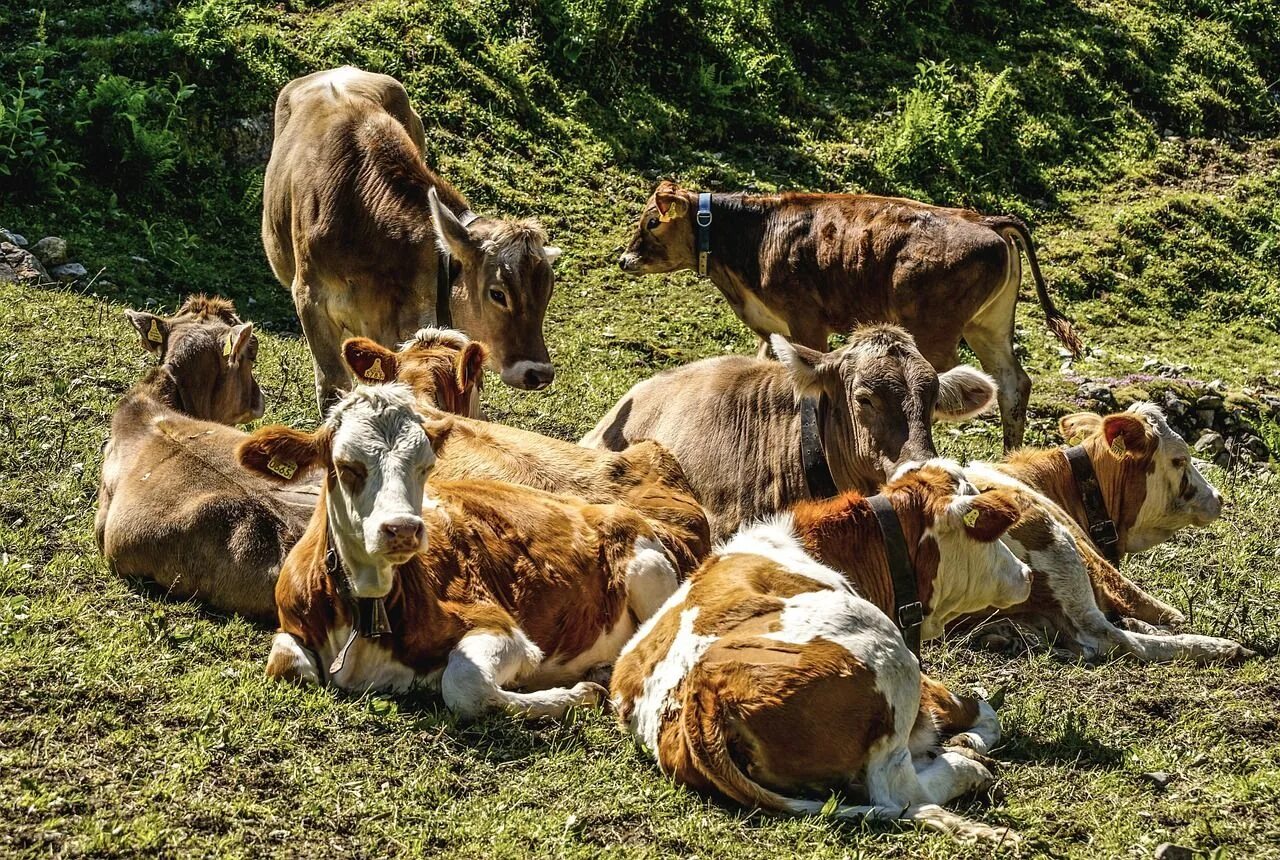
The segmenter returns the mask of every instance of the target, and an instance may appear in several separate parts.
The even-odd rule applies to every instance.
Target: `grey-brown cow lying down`
[[[965,365],[937,375],[904,330],[887,324],[856,328],[845,347],[823,354],[774,335],[772,343],[782,362],[738,356],[713,357],[659,374],[635,385],[580,443],[585,446],[618,450],[647,438],[666,446],[681,465],[696,496],[711,516],[712,536],[722,541],[745,523],[782,511],[811,496],[801,451],[802,397],[818,401],[815,425],[836,489],[872,493],[902,464],[936,457],[931,432],[933,419],[960,421],[986,410],[995,399],[995,384],[987,375]]]
[[[543,336],[544,317],[553,286],[551,263],[559,255],[536,222],[475,215],[462,195],[423,164],[424,129],[398,80],[345,66],[295,79],[280,91],[275,110],[275,140],[264,180],[263,242],[274,273],[292,295],[314,359],[318,400],[323,411],[351,381],[340,352],[344,332],[369,338],[387,347],[399,344],[424,325],[448,321],[491,346],[490,363],[508,385],[531,390],[546,387],[554,375]],[[453,259],[449,308],[437,308],[439,249],[446,248]]]
[[[294,492],[241,467],[234,453],[246,434],[227,425],[255,419],[263,414],[263,398],[252,371],[258,348],[251,324],[241,322],[229,301],[199,296],[189,299],[174,316],[165,318],[131,310],[127,312],[145,347],[161,360],[123,399],[113,415],[110,440],[106,444],[95,531],[99,548],[118,573],[155,581],[176,597],[196,597],[220,609],[266,621],[274,616],[274,586],[284,556],[302,533],[315,501],[314,494]]]

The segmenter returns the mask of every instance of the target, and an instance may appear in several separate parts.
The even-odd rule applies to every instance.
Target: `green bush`
[[[75,180],[71,173],[77,165],[63,157],[63,144],[51,136],[45,117],[48,81],[44,76],[44,68],[38,66],[31,72],[30,83],[23,73],[18,73],[16,88],[0,83],[0,185],[19,194],[58,194]]]
[[[76,96],[77,114],[86,118],[76,123],[81,134],[86,166],[98,176],[110,180],[115,187],[136,187],[145,183],[161,183],[173,174],[182,154],[183,103],[191,97],[195,87],[183,84],[175,75],[172,86],[158,83],[149,85],[115,74],[100,77],[92,89],[82,88]]]

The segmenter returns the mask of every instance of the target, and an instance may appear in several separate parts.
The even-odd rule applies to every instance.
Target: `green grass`
[[[90,288],[0,291],[0,744],[0,853],[11,855],[318,855],[824,857],[987,856],[917,832],[745,815],[673,788],[601,713],[535,726],[497,718],[459,726],[430,695],[360,698],[268,685],[261,674],[270,633],[117,579],[97,556],[91,535],[100,457],[112,407],[149,364],[119,311],[125,306],[173,306],[190,291],[226,294],[265,329],[259,366],[271,420],[313,425],[310,367],[287,294],[272,281],[257,237],[262,165],[235,154],[240,119],[261,117],[290,76],[348,61],[404,79],[429,129],[429,159],[482,209],[540,216],[564,252],[547,324],[558,380],[547,393],[519,393],[489,380],[485,406],[496,419],[576,439],[638,378],[702,356],[752,350],[753,340],[710,285],[689,275],[630,279],[615,269],[616,251],[656,178],[670,175],[715,188],[866,189],[1014,212],[1033,223],[1048,281],[1094,351],[1074,368],[1085,376],[1123,376],[1151,355],[1235,386],[1275,383],[1280,354],[1280,132],[1275,99],[1280,15],[1272,3],[1224,0],[1045,3],[1038,0],[795,3],[728,0],[553,0],[544,4],[207,0],[141,5],[47,1],[35,9],[0,6],[0,107],[12,108],[21,72],[25,113],[0,116],[0,223],[34,238],[57,232],[98,278]],[[966,813],[1023,831],[1046,856],[1149,856],[1165,840],[1232,857],[1280,856],[1280,667],[1280,544],[1276,478],[1214,472],[1232,504],[1222,521],[1127,562],[1128,573],[1189,614],[1194,631],[1237,638],[1268,655],[1238,668],[1080,666],[1043,656],[995,657],[950,642],[925,649],[929,670],[948,682],[1002,693],[1006,740],[998,795],[959,804]],[[1045,443],[1075,395],[1032,302],[1024,303],[1018,331],[1036,387],[1030,441]],[[988,418],[936,434],[945,453],[992,457],[999,428]],[[1140,776],[1156,769],[1178,775],[1163,791]],[[40,147],[2,147],[42,135]]]

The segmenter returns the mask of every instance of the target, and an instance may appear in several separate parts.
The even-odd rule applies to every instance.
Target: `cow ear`
[[[1021,508],[1016,496],[1008,490],[992,490],[970,497],[964,497],[960,505],[965,509],[959,511],[966,534],[973,539],[983,542],[991,542],[1000,538],[1006,531],[1017,523],[1021,516]]]
[[[258,429],[238,445],[237,454],[239,461],[244,467],[268,477],[287,482],[295,480],[317,463],[320,457],[320,445],[318,436],[280,425],[276,425]]]
[[[821,382],[818,370],[825,354],[816,350],[789,341],[781,335],[773,334],[770,338],[770,342],[777,357],[787,368],[798,397],[817,397],[821,395]]]
[[[168,325],[163,319],[153,314],[131,310],[126,310],[125,315],[139,334],[143,348],[152,353],[161,353],[169,333]]]
[[[440,202],[436,189],[432,186],[428,194],[428,200],[435,227],[438,248],[442,251],[456,257],[461,261],[472,260],[480,249],[479,242],[459,220],[449,208]]]
[[[398,375],[398,361],[395,353],[368,338],[358,337],[346,340],[343,345],[343,356],[346,363],[359,382],[366,384],[375,384],[394,381]]]
[[[222,352],[229,364],[234,365],[238,364],[244,355],[251,341],[253,333],[253,322],[234,325],[224,339]]]
[[[1088,412],[1081,412],[1062,417],[1059,422],[1059,430],[1064,441],[1071,445],[1077,445],[1100,430],[1102,426],[1102,417],[1096,413]]]
[[[670,181],[663,181],[655,191],[654,199],[662,221],[670,221],[684,216],[688,209],[688,203],[683,190]]]
[[[939,392],[934,411],[934,419],[955,422],[967,420],[988,410],[995,401],[998,387],[990,376],[970,366],[960,365],[939,375]]]
[[[546,246],[543,249],[547,262],[551,263],[561,256],[562,252],[562,249],[556,246]]]
[[[1127,412],[1105,416],[1102,420],[1102,431],[1107,444],[1112,454],[1121,458],[1127,457],[1140,458],[1152,452],[1154,447],[1147,423],[1139,416]]]
[[[472,341],[467,343],[455,360],[455,376],[459,391],[465,396],[474,388],[481,384],[483,377],[483,370],[488,357],[488,349],[484,344]]]
[[[452,416],[447,412],[438,417],[428,418],[423,420],[421,425],[431,444],[433,451],[438,451],[454,427]]]

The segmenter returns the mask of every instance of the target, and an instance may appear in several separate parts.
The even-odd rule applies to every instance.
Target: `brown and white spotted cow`
[[[456,332],[424,329],[395,353],[365,339],[351,339],[343,346],[346,359],[356,377],[366,382],[397,381],[406,383],[418,397],[419,411],[427,417],[437,456],[432,481],[479,478],[508,482],[556,493],[563,493],[597,504],[623,504],[643,515],[677,564],[681,578],[694,570],[712,547],[708,519],[675,458],[657,442],[643,441],[616,452],[595,450],[519,428],[475,419],[456,406],[475,402],[486,348]]]
[[[570,705],[596,703],[604,690],[585,679],[595,670],[612,665],[624,643],[677,587],[675,567],[642,517],[624,506],[596,505],[511,484],[481,480],[431,482],[432,497],[424,508],[424,486],[435,461],[430,437],[407,386],[360,386],[338,403],[315,434],[277,426],[257,431],[239,449],[243,464],[286,482],[317,465],[326,471],[320,499],[306,533],[287,558],[276,589],[280,625],[266,669],[269,676],[356,690],[403,690],[418,682],[438,686],[449,709],[467,718],[493,708],[525,716],[561,716]]]
[[[772,342],[782,362],[739,356],[714,357],[669,370],[634,385],[582,440],[581,445],[619,451],[646,438],[664,445],[677,459],[697,497],[710,514],[714,539],[724,540],[743,524],[783,511],[812,495],[802,451],[807,399],[815,427],[815,434],[836,489],[872,492],[902,465],[936,456],[932,433],[933,420],[960,421],[985,411],[995,399],[995,385],[988,376],[966,365],[938,374],[921,355],[909,334],[896,326],[874,325],[853,330],[845,347],[824,354],[775,336]]]
[[[281,91],[276,103],[273,147],[264,178],[262,236],[268,259],[280,283],[291,291],[314,360],[318,401],[322,411],[351,383],[340,350],[344,330],[390,346],[401,342],[424,324],[451,319],[464,330],[491,345],[490,362],[508,386],[535,390],[549,385],[555,375],[543,337],[544,318],[553,287],[552,263],[559,254],[537,222],[476,215],[463,195],[424,164],[424,129],[401,83],[388,76],[344,66],[291,80]],[[443,248],[458,269],[448,273],[444,291],[437,278]],[[437,307],[443,295],[449,307]]]
[[[924,675],[886,611],[893,607],[893,588],[880,526],[868,500],[850,492],[832,500],[799,504],[793,511],[739,532],[676,592],[626,647],[612,675],[611,696],[622,725],[656,757],[663,772],[697,790],[721,794],[744,806],[795,814],[821,814],[831,793],[864,784],[867,805],[835,807],[836,817],[914,820],[962,839],[1016,840],[1017,836],[951,814],[939,805],[993,783],[988,768],[965,749],[983,753],[999,740],[999,722],[987,702],[956,695]],[[1019,518],[1016,504],[1003,490],[973,495],[954,463],[931,461],[900,476],[883,489],[902,527],[922,601],[927,604],[926,633],[937,632],[946,620],[979,607],[1013,605],[1027,598],[1030,571],[998,539]],[[943,734],[953,735],[947,747],[937,747]]]
[[[997,382],[1006,451],[1022,444],[1031,384],[1014,351],[1014,320],[1022,274],[1021,255],[1027,257],[1038,300],[1051,332],[1075,354],[1082,346],[1069,321],[1056,309],[1040,271],[1027,226],[1015,216],[991,216],[969,210],[935,206],[907,199],[858,194],[701,195],[666,181],[659,184],[645,206],[634,235],[619,262],[624,271],[640,275],[695,268],[710,278],[738,315],[760,338],[760,356],[766,355],[770,335],[779,334],[812,349],[826,352],[829,336],[868,322],[894,323],[911,332],[925,358],[941,372],[957,365],[957,346],[963,337]],[[705,258],[700,252],[700,236],[706,238]],[[709,207],[700,214],[703,196]]]
[[[1072,651],[1089,659],[1123,653],[1144,661],[1226,661],[1246,658],[1254,653],[1232,640],[1192,634],[1157,635],[1151,626],[1182,622],[1182,613],[1151,596],[1121,574],[1090,540],[1088,518],[1079,487],[1062,448],[1017,451],[998,463],[970,463],[965,476],[980,489],[1002,488],[1017,494],[1024,512],[1020,522],[1005,538],[1007,545],[1034,570],[1032,594],[1027,602],[1001,613],[1002,618],[1035,626]],[[1062,433],[1079,444],[1091,464],[1106,510],[1116,527],[1119,554],[1150,548],[1184,527],[1207,525],[1221,514],[1222,498],[1193,465],[1188,446],[1168,425],[1158,407],[1144,402],[1123,413],[1105,416],[1082,412],[1062,419]],[[990,645],[1012,645],[1023,632],[998,621],[979,630],[978,640]],[[1109,615],[1123,620],[1114,624]]]
[[[273,590],[279,567],[314,506],[314,496],[283,489],[240,467],[234,451],[246,434],[228,425],[255,419],[263,414],[263,395],[252,373],[258,350],[252,323],[241,322],[229,300],[199,296],[189,299],[173,317],[126,311],[145,348],[160,361],[124,398],[113,413],[110,438],[105,446],[95,530],[98,547],[117,572],[155,582],[177,597],[194,597],[222,610],[264,620],[274,616]]]

